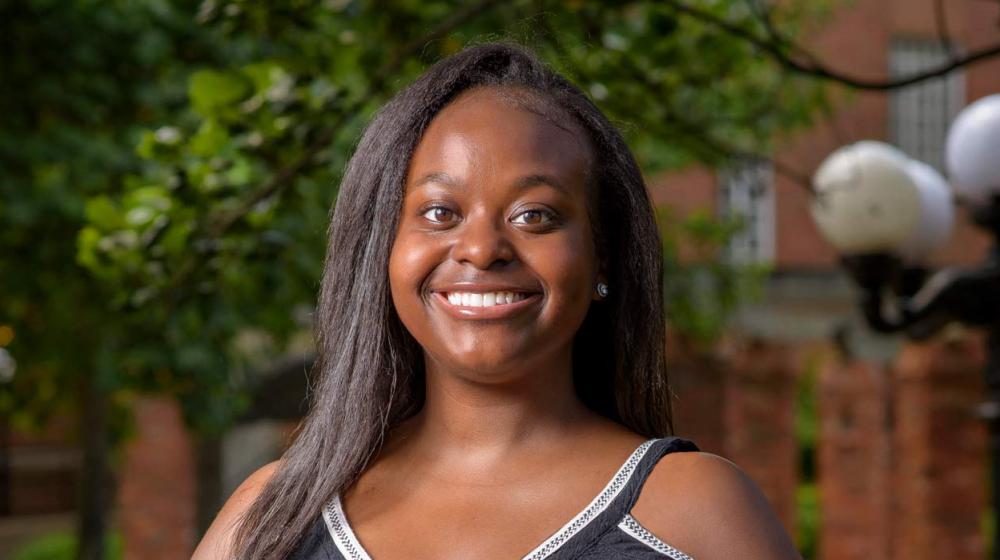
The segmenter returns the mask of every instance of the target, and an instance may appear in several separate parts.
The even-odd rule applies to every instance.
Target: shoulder
[[[700,451],[668,454],[660,460],[647,479],[632,514],[642,525],[662,540],[696,558],[726,558],[797,559],[801,558],[769,503],[757,485],[734,463],[717,455]]]
[[[205,560],[228,559],[230,555],[236,528],[239,521],[248,508],[257,497],[280,465],[280,461],[275,461],[262,467],[249,476],[232,494],[221,509],[194,552],[191,560]]]

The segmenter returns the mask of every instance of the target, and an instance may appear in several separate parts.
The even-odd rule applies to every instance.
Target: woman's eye
[[[536,209],[530,209],[532,210],[527,210],[515,216],[512,221],[515,223],[527,225],[541,225],[546,224],[554,220],[554,216],[553,213],[546,210]]]
[[[432,222],[441,223],[448,223],[455,214],[447,208],[439,206],[435,206],[428,209],[421,214]]]

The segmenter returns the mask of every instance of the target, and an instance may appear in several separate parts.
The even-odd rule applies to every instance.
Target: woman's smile
[[[454,318],[466,320],[494,320],[507,319],[536,307],[542,301],[542,294],[537,292],[531,293],[526,292],[501,290],[497,291],[474,291],[469,289],[460,291],[433,291],[433,302],[441,307]]]

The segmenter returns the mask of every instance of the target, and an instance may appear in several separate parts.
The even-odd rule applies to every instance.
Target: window
[[[944,76],[923,81],[891,92],[889,96],[889,112],[890,142],[897,146],[910,156],[925,162],[943,172],[944,145],[949,125],[958,112],[965,105],[964,75],[961,70],[956,70]],[[893,78],[905,77],[940,66],[949,60],[948,49],[935,39],[896,39],[890,44],[889,71]]]
[[[773,262],[775,257],[775,203],[773,182],[773,169],[770,161],[761,159],[742,161],[719,172],[719,212],[722,217],[741,217],[744,227],[732,237],[725,251],[725,256],[730,262],[743,264],[758,263],[765,264]]]

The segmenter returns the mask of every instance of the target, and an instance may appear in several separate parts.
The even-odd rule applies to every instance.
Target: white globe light
[[[991,195],[1000,193],[1000,94],[994,94],[980,99],[965,107],[954,120],[948,133],[945,152],[946,167],[954,189],[959,197],[973,206],[984,206],[990,202]]]
[[[841,254],[897,253],[902,244],[913,235],[920,222],[921,204],[918,188],[907,171],[908,158],[896,148],[880,142],[862,141],[842,148],[829,155],[813,176],[814,195],[810,210],[820,232]]]
[[[920,161],[911,159],[907,162],[906,169],[917,188],[920,196],[921,212],[919,224],[908,239],[904,241],[899,250],[900,255],[906,264],[920,264],[928,254],[941,245],[948,239],[953,227],[955,214],[951,189],[939,172],[931,166]]]

